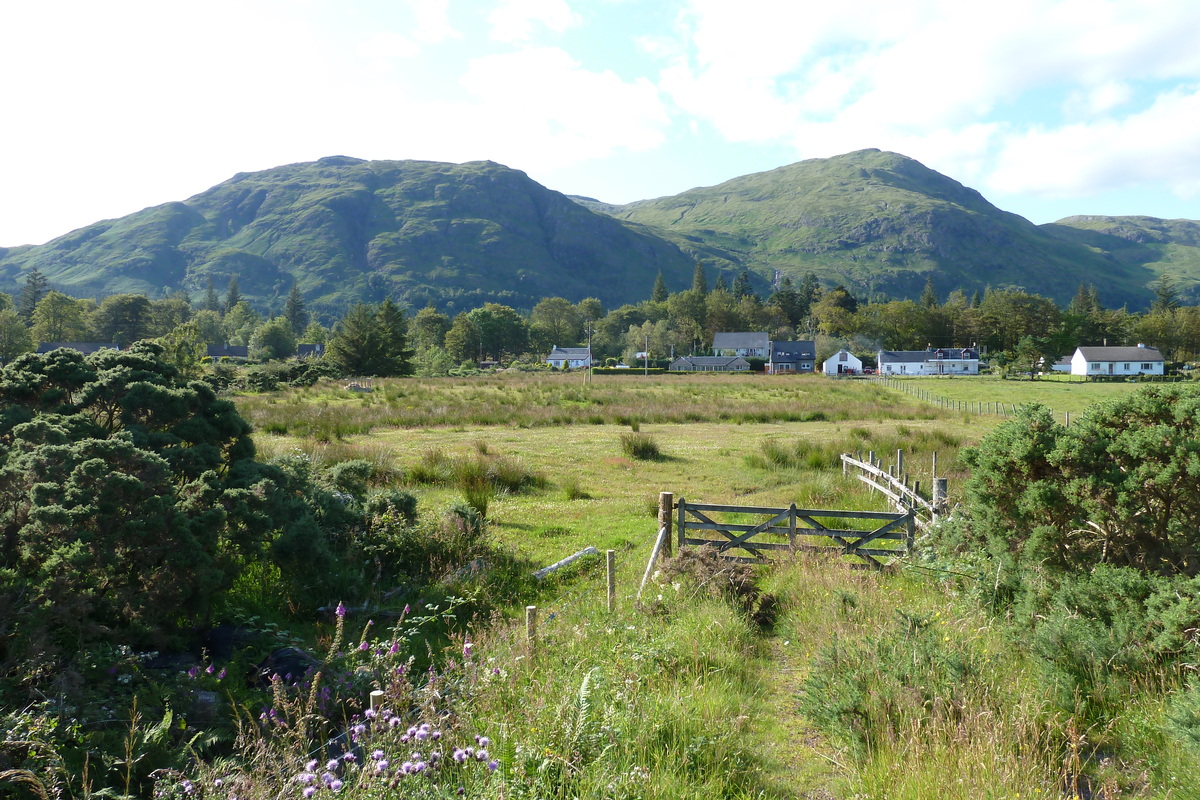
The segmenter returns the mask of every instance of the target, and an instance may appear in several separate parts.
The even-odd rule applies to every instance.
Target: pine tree
[[[931,277],[926,280],[925,286],[920,299],[920,305],[926,309],[933,309],[937,308],[939,303],[938,296]]]
[[[705,271],[702,262],[697,261],[695,268],[693,279],[692,290],[702,297],[707,295],[708,289]]]
[[[229,283],[226,297],[223,308],[226,314],[234,308],[242,300],[236,276],[232,276]]]
[[[306,309],[301,293],[294,282],[284,305],[283,316],[290,324],[295,335],[299,336],[307,326],[310,316]]]
[[[200,310],[207,310],[220,313],[222,310],[221,304],[215,289],[211,275],[207,277],[205,296]]]
[[[716,281],[714,285],[714,291],[718,291],[729,292],[729,288],[723,273],[718,273]]]
[[[19,296],[17,306],[17,313],[26,324],[31,324],[33,314],[38,304],[49,291],[47,278],[35,267],[28,275]]]
[[[743,269],[739,274],[735,280],[732,289],[732,293],[738,299],[755,296],[751,283],[750,276],[748,270]]]
[[[662,271],[660,270],[657,275],[653,288],[650,301],[658,303],[665,303],[669,297],[669,293],[667,289]]]

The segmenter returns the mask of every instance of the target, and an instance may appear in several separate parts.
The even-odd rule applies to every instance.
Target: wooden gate
[[[678,545],[715,546],[723,556],[743,561],[763,563],[771,551],[815,552],[854,557],[875,568],[883,568],[885,560],[903,556],[910,551],[914,535],[915,517],[911,509],[905,512],[883,512],[799,509],[794,504],[785,509],[691,503],[681,498],[678,502],[677,525]],[[747,516],[766,516],[766,520],[755,523],[744,521]],[[878,527],[860,528],[849,526],[879,522]],[[726,520],[727,515],[739,515],[737,520]]]

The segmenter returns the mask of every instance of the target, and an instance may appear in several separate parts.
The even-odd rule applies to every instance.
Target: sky
[[[1078,213],[1200,219],[1200,4],[1194,0],[839,0],[172,0],[57,0],[0,4],[0,245],[39,244],[85,225],[199,193],[237,174],[333,155],[456,162],[491,160],[522,171],[551,189],[617,203],[664,196],[801,161],[873,147],[905,154],[983,193],[993,204],[1040,224]]]

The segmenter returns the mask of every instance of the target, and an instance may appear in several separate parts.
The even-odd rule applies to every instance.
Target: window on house
[[[1149,363],[1142,363],[1140,367],[1143,370],[1147,370],[1151,369],[1151,364]]]
[[[1099,370],[1100,368],[1100,364],[1098,363],[1090,363],[1089,365],[1089,369],[1094,370]]]
[[[1130,364],[1128,363],[1124,363],[1123,365],[1123,369],[1127,371],[1129,370],[1130,366]]]

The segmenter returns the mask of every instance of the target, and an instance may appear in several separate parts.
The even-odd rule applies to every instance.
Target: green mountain
[[[861,296],[918,297],[928,277],[943,296],[956,287],[970,292],[988,287],[1019,287],[1067,303],[1081,283],[1096,284],[1102,300],[1109,304],[1144,304],[1151,296],[1146,286],[1157,277],[1152,260],[1119,259],[997,208],[975,191],[902,155],[865,149],[833,158],[807,160],[766,172],[739,177],[716,186],[693,189],[678,195],[619,206],[591,206],[620,219],[644,224],[694,255],[734,269],[744,266],[768,276],[776,272],[795,278],[810,270],[827,283],[842,283]]]
[[[1200,222],[1189,220],[1167,220],[1142,216],[1115,217],[1105,216],[1073,216],[1040,227],[1052,236],[1087,247],[1107,259],[1130,268],[1150,268],[1156,275],[1169,277],[1178,286],[1181,300],[1188,304],[1200,304]]]
[[[1200,303],[1200,223],[1136,217],[1073,217],[1042,227],[995,207],[976,191],[896,153],[866,150],[826,159],[813,159],[669,197],[617,206],[553,192],[513,169],[489,162],[366,161],[336,156],[237,176],[196,196],[91,225],[40,246],[0,249],[0,290],[17,291],[29,269],[38,268],[56,288],[81,297],[133,291],[156,297],[182,288],[197,296],[211,281],[220,294],[236,275],[242,295],[261,306],[277,310],[295,281],[313,310],[338,313],[352,302],[396,298],[416,309],[430,302],[452,313],[493,301],[528,309],[545,296],[598,297],[609,307],[646,298],[660,269],[671,289],[687,288],[697,259],[731,277],[747,268],[764,295],[779,278],[813,272],[827,284],[843,283],[861,298],[918,297],[929,278],[940,292],[1018,287],[1067,303],[1081,283],[1095,285],[1105,305],[1144,308],[1153,296],[1149,286],[1163,274],[1173,276],[1184,300]]]
[[[490,300],[528,309],[544,296],[597,297],[610,306],[646,298],[660,269],[672,284],[689,282],[695,262],[670,243],[633,225],[594,213],[529,179],[524,173],[489,162],[454,164],[412,161],[374,161],[334,157],[237,176],[187,200],[153,207],[123,218],[96,223],[40,246],[0,250],[0,285],[14,291],[27,271],[37,267],[54,286],[79,297],[131,291],[155,297],[179,289],[202,294],[210,278],[220,294],[235,275],[244,298],[277,309],[295,281],[313,310],[339,311],[351,302],[399,298],[417,309],[430,302],[451,311],[470,309]]]

